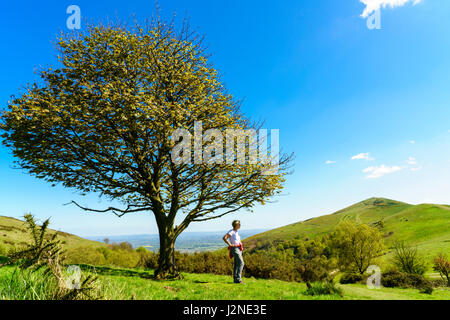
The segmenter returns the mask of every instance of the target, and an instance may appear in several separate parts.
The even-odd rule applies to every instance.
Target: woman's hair
[[[238,224],[240,224],[240,220],[235,220],[232,222],[232,226],[234,227]]]

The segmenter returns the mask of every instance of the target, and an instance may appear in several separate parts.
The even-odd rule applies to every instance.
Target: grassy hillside
[[[430,256],[438,252],[450,252],[450,206],[430,204],[413,205],[383,198],[371,198],[329,215],[322,216],[268,231],[251,237],[244,240],[244,244],[248,249],[257,246],[258,242],[268,241],[273,242],[297,239],[311,239],[333,231],[339,222],[347,220],[354,220],[371,225],[383,225],[381,229],[388,245],[397,240],[404,240],[413,245],[417,246],[419,250]]]
[[[0,246],[9,247],[16,245],[24,244],[31,240],[29,235],[26,231],[26,225],[24,221],[9,217],[0,216]],[[66,249],[82,246],[90,245],[97,246],[102,246],[105,244],[95,241],[87,240],[72,234],[67,233],[53,230],[49,230],[49,234],[57,233],[59,238],[63,243]]]
[[[157,281],[152,279],[153,271],[143,271],[127,269],[97,268],[96,272],[99,276],[101,286],[105,299],[120,300],[134,299],[141,300],[270,300],[395,300],[450,300],[450,290],[446,288],[435,289],[432,295],[421,293],[416,289],[403,289],[393,288],[369,289],[364,285],[336,285],[343,290],[343,296],[335,295],[327,295],[311,296],[306,294],[306,285],[303,283],[245,278],[245,285],[233,284],[231,276],[225,276],[206,274],[195,274],[183,273],[185,279],[174,281]],[[41,288],[34,282],[27,282],[28,278],[23,278],[19,283],[10,280],[14,277],[14,267],[0,268],[0,299],[44,299]],[[17,286],[24,286],[22,290]]]

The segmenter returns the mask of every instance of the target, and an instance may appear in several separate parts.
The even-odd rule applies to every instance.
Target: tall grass
[[[5,267],[0,270],[0,300],[54,300],[59,298],[58,294],[58,286],[54,277],[46,274],[44,270],[35,271],[27,269],[20,269],[17,267]],[[98,298],[109,300],[114,299],[128,299],[133,296],[124,293],[124,286],[118,283],[115,283],[109,279],[102,279],[102,282],[97,282],[94,291],[98,294]]]
[[[13,268],[9,276],[0,277],[0,298],[10,300],[49,300],[53,298],[56,284],[53,279],[44,275],[42,271],[34,272],[30,270],[21,270],[17,268]]]

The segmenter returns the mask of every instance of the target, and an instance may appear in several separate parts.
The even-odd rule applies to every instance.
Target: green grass
[[[152,279],[153,272],[149,271],[130,269],[95,268],[97,274],[106,299],[119,300],[135,299],[140,300],[356,300],[426,300],[431,299],[450,300],[450,289],[442,288],[435,290],[432,295],[424,294],[415,289],[401,289],[385,288],[372,290],[363,285],[336,285],[342,289],[343,296],[333,295],[310,296],[306,294],[307,289],[305,284],[275,280],[268,280],[249,278],[244,278],[245,285],[234,284],[231,277],[205,274],[191,274],[183,273],[184,279],[178,280],[157,281]],[[11,283],[15,271],[15,267],[5,267],[0,269],[0,298],[5,299],[45,299],[45,284],[28,285],[28,288],[33,287],[36,294],[30,293],[26,286],[15,280]],[[84,272],[93,271],[92,267],[83,266]],[[37,277],[32,281],[39,281]]]
[[[248,248],[256,247],[258,241],[283,241],[297,239],[313,239],[319,236],[332,232],[339,222],[346,220],[355,220],[370,224],[383,220],[385,225],[382,231],[385,236],[387,245],[390,246],[396,240],[404,240],[410,244],[418,247],[419,251],[430,258],[440,252],[450,252],[450,207],[445,205],[424,204],[418,205],[413,205],[381,198],[371,198],[329,215],[322,216],[268,231],[248,238],[244,242],[244,246]]]
[[[28,270],[21,271],[12,267],[5,267],[0,270],[0,299],[15,300],[44,300],[51,299],[51,294],[54,284],[46,281],[42,281],[43,277],[42,272],[32,272]]]

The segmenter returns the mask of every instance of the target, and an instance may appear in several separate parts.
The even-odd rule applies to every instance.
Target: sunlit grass
[[[119,300],[263,300],[362,300],[423,300],[433,299],[450,300],[450,289],[442,288],[435,289],[432,295],[424,294],[416,289],[404,289],[392,288],[370,289],[363,285],[336,285],[343,290],[343,296],[336,295],[327,295],[311,296],[306,294],[306,285],[301,283],[249,278],[244,278],[245,284],[234,284],[231,276],[225,276],[205,274],[189,274],[183,273],[184,279],[178,280],[157,281],[152,279],[153,271],[149,271],[130,269],[100,268],[90,268],[88,272],[85,266],[84,272],[98,273],[104,299]],[[21,274],[13,267],[5,267],[0,269],[0,295],[1,299],[22,300],[40,300],[51,299],[51,289],[53,285],[49,282],[43,281],[39,273],[35,274],[27,272]]]

